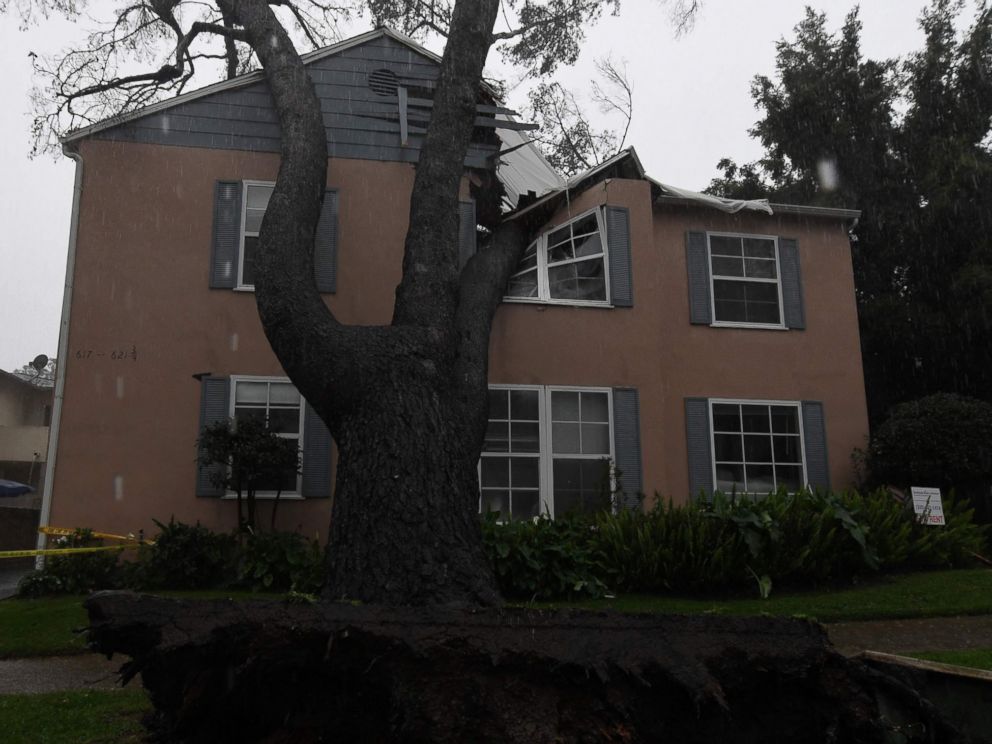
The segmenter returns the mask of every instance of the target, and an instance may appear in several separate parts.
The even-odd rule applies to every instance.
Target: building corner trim
[[[63,153],[75,162],[75,172],[66,265],[64,292],[59,334],[57,364],[52,416],[49,431],[48,451],[39,527],[49,526],[53,494],[54,479],[58,449],[67,363],[70,309],[72,300],[79,216],[84,163],[82,157],[77,150],[70,145],[63,145]],[[39,532],[36,549],[45,549],[47,537]],[[44,562],[44,556],[37,556],[36,561],[36,568],[41,568]]]

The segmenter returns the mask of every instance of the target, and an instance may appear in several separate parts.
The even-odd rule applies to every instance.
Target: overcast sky
[[[634,120],[628,137],[651,176],[668,184],[699,190],[716,174],[716,162],[725,155],[742,162],[756,158],[762,150],[746,133],[758,117],[748,91],[754,74],[773,75],[776,40],[791,36],[806,3],[794,0],[705,0],[692,31],[676,39],[663,6],[654,0],[623,0],[621,16],[604,19],[591,31],[578,66],[561,74],[562,81],[580,91],[587,90],[595,58],[611,54],[615,60],[625,60],[634,90]],[[80,36],[84,28],[63,21],[42,23],[20,31],[14,18],[0,17],[0,175],[0,369],[12,370],[40,354],[56,355],[63,292],[74,165],[66,157],[29,159],[30,89],[32,82],[29,52],[52,53]],[[917,22],[924,0],[863,0],[861,9],[863,54],[876,59],[900,56],[921,47],[923,37]],[[827,12],[831,28],[839,28],[853,0],[818,0],[812,6]],[[92,0],[90,13],[95,15],[106,0]],[[519,91],[508,103],[521,106]]]

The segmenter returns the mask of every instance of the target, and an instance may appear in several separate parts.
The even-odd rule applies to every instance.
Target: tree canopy
[[[870,411],[875,420],[894,403],[941,390],[988,398],[992,385],[992,242],[988,230],[992,217],[992,141],[989,136],[992,111],[992,12],[983,0],[970,26],[961,34],[955,30],[963,10],[962,0],[936,0],[920,15],[925,47],[901,60],[871,60],[862,55],[858,9],[851,10],[838,33],[828,30],[826,14],[807,9],[792,38],[778,42],[775,77],[756,76],[751,93],[763,116],[750,132],[766,149],[762,159],[742,165],[727,157],[718,164],[724,175],[710,183],[709,192],[735,198],[768,197],[774,201],[860,208],[864,212],[852,233],[854,265]]]

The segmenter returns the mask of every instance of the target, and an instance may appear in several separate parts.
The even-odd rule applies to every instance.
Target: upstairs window
[[[781,310],[782,305],[777,237],[710,233],[708,237],[710,272],[712,282],[713,320],[714,324],[773,326],[783,326]]]
[[[244,206],[242,218],[242,244],[240,254],[241,261],[238,270],[238,288],[253,289],[255,278],[254,265],[258,247],[258,237],[262,220],[274,187],[273,183],[245,182],[242,202]]]
[[[510,277],[506,297],[512,299],[575,304],[609,304],[610,291],[604,222],[602,210],[597,209],[580,216],[563,225],[544,233],[528,246],[515,273]]]

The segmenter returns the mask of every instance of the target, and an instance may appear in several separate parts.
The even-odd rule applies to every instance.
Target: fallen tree
[[[700,616],[643,616],[573,611],[388,607],[340,603],[300,604],[166,599],[121,592],[102,592],[87,599],[92,645],[102,653],[131,656],[121,669],[125,681],[140,674],[157,711],[149,724],[162,742],[430,741],[435,742],[934,742],[963,741],[957,732],[911,689],[836,652],[819,624],[801,619]],[[881,715],[875,696],[881,691],[889,702],[890,720]]]

